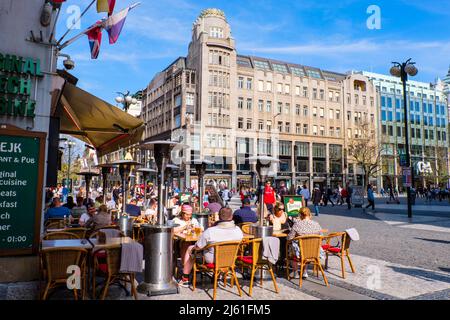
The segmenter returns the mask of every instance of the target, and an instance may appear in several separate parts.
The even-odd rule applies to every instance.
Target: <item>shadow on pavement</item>
[[[434,239],[418,238],[416,237],[415,239],[426,241],[445,244],[450,244],[450,241],[444,240]]]
[[[438,281],[448,283],[450,283],[450,276],[445,275],[437,274],[435,272],[410,268],[406,268],[393,266],[389,266],[393,271],[411,276],[428,281]]]

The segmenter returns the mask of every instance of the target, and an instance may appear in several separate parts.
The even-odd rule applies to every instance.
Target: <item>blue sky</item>
[[[87,37],[83,37],[62,51],[74,59],[77,67],[71,72],[79,78],[79,86],[113,104],[117,91],[136,91],[145,87],[156,73],[164,68],[179,56],[186,56],[193,23],[203,8],[218,8],[224,11],[235,39],[238,53],[259,56],[308,65],[331,71],[344,72],[351,70],[364,70],[388,74],[392,61],[403,61],[411,57],[417,64],[420,73],[413,80],[432,82],[437,76],[444,77],[450,64],[450,0],[393,0],[389,1],[343,0],[326,1],[310,0],[281,1],[277,0],[221,1],[167,0],[141,0],[141,5],[129,12],[123,31],[117,43],[111,46],[105,31],[98,60],[91,60]],[[67,0],[63,7],[57,27],[57,35],[61,36],[67,28],[66,24],[70,15],[66,10],[75,3],[83,10],[91,0]],[[371,30],[367,28],[366,22],[370,15],[366,11],[371,4],[381,8],[381,30]],[[95,4],[81,20],[82,30],[104,16],[96,12]],[[138,0],[116,0],[116,12]],[[78,34],[81,30],[73,30],[66,39]]]

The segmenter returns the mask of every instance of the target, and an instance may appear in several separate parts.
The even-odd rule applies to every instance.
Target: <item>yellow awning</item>
[[[144,130],[143,121],[131,115],[91,94],[67,82],[66,82],[60,102],[61,103],[60,124],[60,133],[64,134],[68,134],[86,142],[96,148],[99,156],[133,144],[140,141]]]

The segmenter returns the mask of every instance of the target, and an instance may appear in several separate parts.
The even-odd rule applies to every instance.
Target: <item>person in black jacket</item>
[[[319,188],[320,187],[316,185],[313,191],[312,198],[313,203],[315,211],[315,216],[318,216],[320,212],[319,211],[319,205],[322,198],[322,193]]]

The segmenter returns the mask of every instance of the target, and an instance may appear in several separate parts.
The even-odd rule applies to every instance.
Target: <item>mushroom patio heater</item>
[[[128,235],[132,235],[132,222],[129,218],[126,212],[126,203],[128,192],[128,186],[127,179],[130,174],[132,166],[140,165],[142,164],[131,159],[127,160],[119,160],[111,163],[119,167],[119,173],[121,177],[122,183],[122,190],[123,188],[122,197],[122,206],[119,221],[120,230]]]
[[[85,184],[86,182],[86,199],[88,199],[90,190],[90,185],[92,178],[92,177],[101,175],[97,172],[93,172],[89,170],[90,171],[81,172],[77,173],[77,175],[84,176]]]
[[[151,173],[155,173],[158,172],[154,169],[150,168],[141,168],[136,171],[143,173],[144,183],[144,208],[145,210],[148,208],[147,199],[147,179]]]
[[[107,177],[108,173],[110,173],[111,168],[116,168],[117,166],[112,164],[104,163],[105,164],[100,164],[95,167],[100,168],[101,168],[102,181],[103,195],[103,204],[106,204],[107,186]]]
[[[140,149],[149,149],[153,150],[158,173],[157,183],[158,185],[158,205],[157,222],[155,225],[147,224],[142,225],[144,232],[145,263],[144,282],[140,283],[138,287],[138,291],[149,296],[159,295],[174,294],[178,293],[178,286],[173,279],[173,241],[172,243],[174,225],[169,225],[164,220],[164,203],[163,201],[165,189],[164,182],[164,177],[167,166],[170,159],[171,152],[174,147],[182,147],[183,145],[177,142],[169,141],[152,141],[141,145]]]
[[[205,231],[209,226],[209,213],[203,213],[202,211],[204,192],[204,176],[206,171],[206,167],[215,163],[209,160],[203,159],[195,159],[193,161],[198,177],[198,186],[199,190],[198,195],[199,200],[198,207],[198,212],[196,213],[196,217],[200,224]]]

